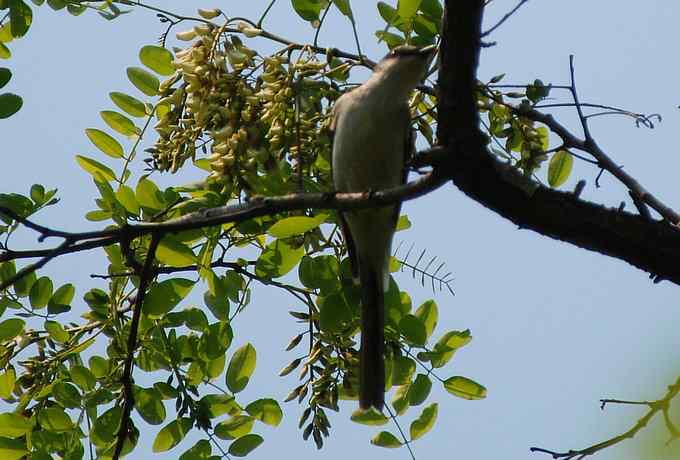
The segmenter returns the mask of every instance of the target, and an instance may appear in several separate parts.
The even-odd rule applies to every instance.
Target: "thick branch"
[[[487,150],[485,141],[479,128],[479,116],[476,103],[477,85],[476,74],[480,44],[482,1],[457,2],[449,0],[446,4],[441,52],[440,97],[438,136],[449,152],[448,159],[443,165],[456,186],[473,199],[523,228],[587,249],[621,259],[651,274],[657,280],[666,279],[680,285],[680,267],[676,262],[680,256],[680,230],[666,223],[651,221],[639,216],[580,200],[575,194],[556,191],[531,182],[508,166],[497,161]],[[561,129],[551,116],[545,115],[542,121],[554,128],[565,140],[571,135],[566,129]]]

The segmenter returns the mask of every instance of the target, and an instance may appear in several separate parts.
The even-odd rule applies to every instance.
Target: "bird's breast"
[[[362,191],[383,189],[400,185],[403,179],[405,138],[407,134],[409,113],[406,106],[391,109],[365,101],[359,101],[344,106],[336,121],[332,162],[335,187],[339,191]]]

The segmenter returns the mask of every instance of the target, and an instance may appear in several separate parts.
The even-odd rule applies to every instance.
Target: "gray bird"
[[[356,192],[388,189],[405,183],[407,178],[406,163],[413,150],[408,102],[409,95],[423,79],[434,54],[435,47],[419,48],[408,46],[401,46],[394,49],[378,63],[369,79],[362,85],[340,97],[334,105],[331,128],[333,132],[332,173],[335,190],[339,192]],[[361,285],[361,336],[359,401],[362,409],[373,407],[381,411],[384,403],[385,376],[384,353],[384,294],[389,285],[389,264],[392,240],[400,210],[401,204],[339,213],[339,219],[354,277]]]

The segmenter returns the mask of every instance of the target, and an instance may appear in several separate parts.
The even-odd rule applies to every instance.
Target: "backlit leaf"
[[[573,166],[573,157],[567,150],[561,150],[552,155],[549,163],[548,174],[548,182],[551,187],[556,188],[565,183],[568,179],[571,173]]]
[[[191,290],[194,284],[194,281],[182,278],[172,278],[153,285],[147,294],[144,300],[143,310],[150,318],[159,318],[177,306]]]
[[[247,435],[240,437],[230,444],[228,451],[229,454],[236,457],[245,457],[251,452],[262,444],[264,440],[260,435],[254,434],[247,434]]]
[[[273,399],[265,398],[263,399],[259,399],[247,405],[245,409],[248,414],[268,425],[276,427],[280,424],[283,414],[278,402]]]
[[[152,449],[153,453],[164,452],[171,449],[182,441],[192,426],[192,419],[185,417],[173,421],[160,430],[153,443]]]
[[[127,70],[127,76],[134,86],[147,96],[157,96],[160,83],[157,77],[142,68],[136,67],[129,67]]]
[[[463,399],[474,400],[484,399],[486,397],[487,391],[485,387],[465,377],[459,376],[454,376],[447,379],[443,382],[444,388],[450,393]]]
[[[243,390],[246,386],[256,366],[256,349],[249,343],[236,350],[229,363],[226,375],[226,382],[228,387],[233,393],[237,393]]]
[[[164,76],[172,75],[174,73],[175,69],[172,63],[173,59],[172,53],[165,48],[159,46],[147,45],[140,50],[139,56],[140,60],[143,64],[157,73]]]
[[[116,178],[115,174],[112,169],[101,163],[93,159],[80,155],[76,155],[76,160],[82,169],[94,176],[99,175],[104,179],[108,181],[112,181]]]
[[[124,156],[124,152],[123,148],[119,142],[111,136],[105,132],[94,128],[89,128],[85,130],[86,134],[92,143],[105,154],[114,158],[120,158]]]
[[[129,118],[115,111],[101,111],[100,116],[110,128],[125,136],[131,136],[138,135],[140,131]]]
[[[402,442],[394,435],[392,433],[385,431],[380,431],[375,437],[370,440],[371,444],[381,447],[390,448],[397,448],[402,446]]]
[[[430,431],[436,420],[438,411],[438,403],[434,403],[429,406],[425,407],[421,413],[418,419],[413,421],[410,427],[410,435],[412,440],[415,440],[421,437],[429,431]]]
[[[144,103],[133,97],[124,93],[116,92],[112,92],[108,94],[116,106],[128,114],[135,117],[142,117],[146,116],[146,111]]]

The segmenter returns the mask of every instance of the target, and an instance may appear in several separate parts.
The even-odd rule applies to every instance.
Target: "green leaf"
[[[95,355],[90,358],[88,362],[91,371],[96,378],[103,378],[107,376],[109,372],[109,361],[105,358]]]
[[[120,185],[118,189],[115,194],[116,200],[124,207],[126,211],[133,215],[138,216],[140,209],[140,207],[136,199],[135,193],[129,186],[125,185]]]
[[[4,413],[0,415],[0,436],[7,438],[12,438],[12,439],[20,437],[32,431],[34,423],[30,419],[18,414],[12,413]]]
[[[207,395],[201,398],[200,402],[201,406],[206,408],[209,414],[210,418],[215,418],[234,411],[239,412],[242,410],[232,395],[224,394],[210,394],[212,395]],[[240,434],[234,437],[242,436]]]
[[[271,242],[261,254],[256,263],[256,275],[269,278],[275,278],[283,276],[290,272],[299,262],[304,255],[304,246],[295,247],[291,244],[283,240],[278,239]]]
[[[116,106],[128,114],[134,117],[143,117],[147,115],[144,103],[133,97],[124,93],[116,92],[110,92],[109,96]]]
[[[75,294],[75,288],[73,284],[68,283],[59,287],[53,294],[48,303],[48,313],[61,313],[69,310],[70,306]]]
[[[151,318],[155,319],[160,318],[179,304],[191,290],[194,284],[192,280],[181,278],[173,278],[154,284],[147,294],[144,300],[143,311]]]
[[[21,440],[17,440],[4,438],[0,438],[0,457],[4,460],[17,460],[21,459],[29,453],[27,449],[25,441]]]
[[[438,411],[438,403],[433,403],[423,409],[418,419],[413,421],[410,427],[410,435],[412,441],[421,437],[429,431],[430,431],[436,420]]]
[[[38,309],[45,307],[48,303],[53,293],[53,283],[49,277],[43,276],[36,280],[36,281],[32,286],[29,295],[29,299],[32,307]]]
[[[143,419],[148,423],[152,425],[157,425],[162,423],[166,417],[166,411],[162,401],[162,397],[159,391],[154,388],[145,389],[141,388],[136,388],[134,395],[135,407]]]
[[[422,404],[426,400],[429,395],[432,386],[432,382],[428,376],[424,374],[419,374],[414,381],[409,387],[408,394],[409,405],[414,406]]]
[[[16,274],[16,265],[14,261],[9,261],[0,263],[0,283],[10,279]]]
[[[293,7],[298,15],[305,20],[310,21],[318,21],[322,5],[320,0],[292,0]]]
[[[249,343],[236,350],[229,363],[226,375],[226,383],[228,387],[233,393],[237,393],[243,390],[247,385],[256,366],[256,349]]]
[[[180,267],[196,264],[196,257],[191,248],[177,240],[171,236],[166,236],[160,241],[156,254],[157,259],[164,264],[174,267]]]
[[[51,339],[58,343],[65,343],[69,340],[70,336],[68,332],[64,330],[63,326],[59,322],[55,321],[47,320],[44,325],[45,329],[48,333]]]
[[[573,157],[567,150],[561,150],[552,155],[549,163],[548,174],[548,182],[551,187],[556,188],[565,183],[571,174],[573,165]]]
[[[260,435],[254,434],[247,434],[247,435],[240,437],[230,444],[228,451],[229,454],[238,457],[245,457],[251,452],[262,444],[264,440]]]
[[[450,393],[461,398],[471,400],[477,400],[486,398],[487,392],[485,387],[465,377],[459,376],[454,376],[447,379],[443,382],[444,388]]]
[[[13,115],[20,110],[23,104],[23,99],[19,96],[15,94],[11,93],[0,94],[0,119],[4,119],[9,117]],[[0,43],[0,57],[2,54],[2,48],[5,46]]]
[[[417,310],[415,315],[425,326],[427,339],[431,336],[433,332],[436,327],[438,320],[438,308],[436,302],[433,300],[428,300],[421,305]]]
[[[427,340],[427,332],[425,324],[417,317],[408,313],[399,321],[399,330],[409,344],[420,346],[424,345]]]
[[[259,399],[247,405],[245,409],[248,414],[268,425],[276,427],[280,424],[283,414],[278,402],[273,399],[263,398],[264,399]]]
[[[381,1],[377,3],[378,11],[383,20],[388,24],[393,25],[395,21],[398,17],[397,10],[390,5]]]
[[[9,0],[10,18],[10,26],[13,37],[19,38],[25,35],[29,28],[32,22],[32,9],[22,0]]]
[[[124,115],[114,111],[101,111],[100,116],[109,127],[115,131],[125,136],[134,136],[141,133],[140,129],[136,127],[132,121]]]
[[[398,220],[397,223],[395,231],[401,231],[409,229],[413,226],[407,215],[401,215]]]
[[[11,340],[23,332],[25,326],[25,322],[21,319],[17,318],[12,318],[4,321],[0,322],[0,342]]]
[[[387,45],[389,49],[399,46],[404,44],[405,42],[404,38],[398,35],[389,32],[383,31],[376,31],[375,34],[379,41],[384,41]]]
[[[109,220],[113,215],[112,211],[95,210],[89,212],[85,214],[86,219],[93,222],[98,222],[102,221]]]
[[[128,67],[127,72],[127,76],[134,86],[147,96],[154,96],[158,94],[159,85],[160,85],[159,79],[149,72],[140,67]]]
[[[96,382],[96,378],[89,369],[81,365],[72,365],[70,371],[72,381],[83,390],[87,392],[95,388]]]
[[[1,67],[0,68],[0,88],[4,87],[10,80],[12,75],[11,70],[7,68]]]
[[[333,4],[340,10],[342,14],[353,20],[353,15],[350,3],[350,0],[333,0]]]
[[[215,435],[224,440],[230,440],[238,438],[250,433],[254,424],[255,420],[252,416],[238,415],[219,423],[215,428]]]
[[[320,289],[326,292],[336,291],[340,288],[339,279],[340,267],[336,256],[326,255],[314,257],[304,256],[299,265],[298,273],[300,280],[304,286],[313,289]]]
[[[391,405],[392,405],[397,415],[403,415],[408,409],[410,407],[408,397],[408,391],[410,387],[410,384],[408,384],[397,387],[396,391],[391,401]]]
[[[222,458],[215,456],[211,457],[212,450],[212,446],[208,440],[203,439],[198,441],[189,449],[179,456],[179,460],[214,460]]]
[[[393,371],[392,381],[394,386],[404,385],[409,384],[414,373],[415,373],[416,365],[415,361],[411,358],[406,356],[398,356],[395,360]]]
[[[10,398],[14,390],[16,381],[16,373],[14,367],[8,367],[4,372],[0,373],[0,398],[6,399]]]
[[[36,282],[37,277],[34,271],[28,275],[25,276],[14,283],[14,290],[17,296],[21,297],[25,297],[29,295],[31,287]]]
[[[70,383],[61,381],[63,382],[57,382],[52,389],[52,393],[56,401],[64,407],[69,409],[73,409],[81,407],[82,401],[82,396],[76,387]]]
[[[441,21],[443,14],[443,9],[441,5],[440,0],[422,0],[420,7],[420,10],[426,17],[432,21],[439,22]]]
[[[80,155],[76,155],[76,159],[81,168],[93,176],[100,175],[104,180],[109,181],[114,181],[116,178],[115,173],[110,168],[103,164],[93,159]]]
[[[9,59],[11,56],[11,52],[10,50],[4,43],[0,42],[0,58],[3,59]]]
[[[65,413],[64,410],[58,407],[47,407],[49,408],[41,409],[38,413],[38,421],[42,428],[55,433],[66,432],[74,429],[74,425],[68,414]]]
[[[180,418],[170,423],[160,430],[153,443],[152,451],[155,453],[164,452],[171,449],[182,441],[191,428],[193,423],[191,419],[187,417]]]
[[[90,431],[90,437],[93,443],[97,446],[103,447],[107,446],[115,440],[121,423],[122,409],[118,406],[114,406],[96,418]]]
[[[450,331],[443,335],[436,344],[429,358],[434,368],[438,368],[444,366],[453,356],[456,350],[468,344],[472,339],[469,329],[464,331]]]
[[[296,216],[288,217],[280,220],[273,225],[268,229],[267,233],[276,238],[286,238],[297,235],[301,235],[317,227],[323,223],[328,216],[325,214],[320,214],[314,217]]]
[[[124,152],[123,148],[119,142],[104,131],[92,128],[85,129],[86,134],[92,143],[104,153],[109,156],[115,158],[121,158],[124,156]]]
[[[161,210],[164,206],[162,199],[162,195],[155,183],[148,179],[144,178],[138,182],[136,189],[136,198],[138,203],[143,207],[153,210]]]
[[[358,409],[353,412],[351,416],[351,420],[357,423],[370,426],[380,426],[385,424],[390,420],[386,416],[377,410],[373,407],[367,409]]]
[[[422,0],[398,0],[397,12],[401,18],[408,20],[412,19],[416,14],[421,4]]]
[[[343,295],[339,291],[330,295],[321,297],[320,296],[318,302],[320,310],[320,327],[322,331],[332,333],[340,333],[350,324],[353,319],[353,314]]]
[[[371,444],[381,447],[390,448],[397,448],[402,446],[402,443],[396,436],[389,432],[385,431],[380,431],[376,436],[371,439]]]
[[[173,59],[172,53],[165,48],[159,46],[147,45],[140,50],[139,57],[141,62],[146,66],[157,73],[164,76],[171,75],[176,71],[172,63]]]

